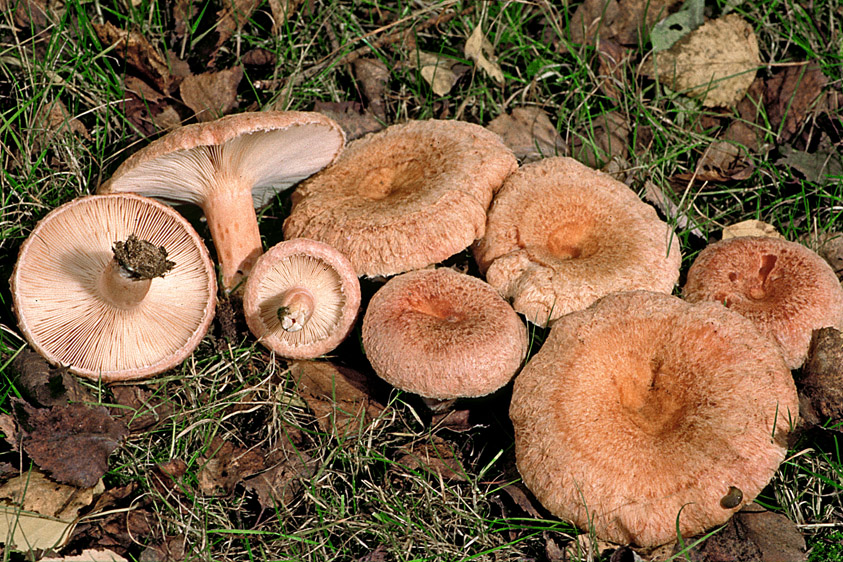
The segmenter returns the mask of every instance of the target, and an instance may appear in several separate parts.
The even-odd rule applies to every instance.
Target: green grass
[[[60,204],[93,191],[129,154],[163,132],[141,128],[126,112],[124,81],[136,73],[116,49],[105,49],[93,26],[104,22],[144,35],[157,50],[183,58],[195,74],[207,70],[213,53],[217,69],[241,63],[246,53],[260,48],[275,60],[267,65],[245,65],[238,110],[310,109],[315,102],[363,101],[360,82],[343,58],[363,46],[391,70],[383,98],[386,124],[406,119],[455,118],[483,124],[521,104],[544,108],[568,145],[602,165],[614,159],[629,186],[643,193],[646,180],[664,188],[673,201],[698,222],[703,238],[679,228],[685,271],[699,250],[726,225],[749,218],[770,222],[792,241],[812,231],[837,230],[843,210],[843,184],[838,177],[822,184],[779,162],[780,132],[762,119],[757,126],[762,150],[749,156],[753,171],[746,178],[722,184],[668,186],[671,176],[692,171],[732,114],[710,110],[642,75],[639,64],[650,48],[643,43],[610,79],[618,97],[607,95],[596,49],[566,40],[575,2],[566,9],[558,3],[398,2],[314,0],[312,10],[299,9],[273,33],[273,18],[266,2],[216,51],[218,2],[194,2],[182,33],[168,2],[67,1],[43,26],[0,14],[0,143],[4,167],[0,179],[0,277],[10,277],[19,247],[41,217]],[[156,427],[131,437],[111,458],[107,486],[135,485],[135,505],[152,513],[157,537],[183,535],[194,560],[355,560],[374,552],[393,560],[483,560],[544,559],[549,539],[567,545],[579,531],[549,516],[531,517],[502,490],[517,477],[503,399],[483,426],[464,433],[430,425],[429,417],[410,396],[385,395],[386,409],[359,436],[341,441],[320,430],[306,404],[298,397],[281,361],[275,361],[248,336],[226,343],[217,333],[207,339],[179,369],[141,385],[170,411]],[[812,546],[811,560],[827,560],[841,553],[840,517],[843,512],[843,463],[836,434],[821,430],[807,435],[794,449],[760,500],[797,522]],[[843,40],[839,26],[840,0],[753,2],[737,3],[736,9],[756,30],[764,63],[818,62],[828,80],[827,90],[839,91],[843,80]],[[215,436],[250,447],[275,448],[301,434],[296,450],[313,469],[298,476],[301,489],[291,503],[261,512],[255,494],[239,484],[228,495],[206,496],[197,491],[203,461]],[[462,459],[465,480],[455,482],[396,461],[399,449],[444,437]],[[7,364],[25,344],[17,328],[7,284],[0,289],[0,408],[8,412],[8,399],[19,394]],[[448,95],[435,95],[412,63],[420,51],[437,54],[469,67]],[[492,45],[507,82],[501,87],[473,65],[462,50],[465,40],[479,23]],[[163,495],[154,482],[152,468],[175,457],[188,464],[179,495]],[[280,223],[289,211],[289,194],[281,194],[260,216],[266,244],[280,241]],[[630,132],[617,152],[608,153],[599,141],[607,115],[618,115]],[[356,334],[336,352],[339,360],[366,370]],[[69,119],[57,133],[47,133],[43,116],[61,101]],[[803,150],[820,128],[810,120],[795,143]],[[437,26],[424,26],[444,6],[457,14]],[[408,41],[377,43],[382,36],[406,30]],[[531,355],[542,344],[547,330],[533,329]],[[90,386],[105,405],[114,402],[110,389]],[[728,2],[709,2],[709,15],[719,15]],[[129,553],[137,560],[143,547],[134,545]],[[194,209],[193,223],[206,235]],[[782,67],[761,67],[764,76]],[[176,88],[167,98],[178,106]]]

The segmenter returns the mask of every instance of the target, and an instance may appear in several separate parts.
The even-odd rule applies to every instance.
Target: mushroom
[[[526,328],[512,308],[483,280],[447,268],[419,270],[402,274],[391,279],[374,294],[365,313],[362,330],[363,347],[375,373],[395,387],[434,400],[447,400],[463,397],[478,397],[490,394],[502,387],[513,377],[524,359],[528,345]]]
[[[266,204],[278,191],[286,189],[330,164],[344,147],[344,133],[334,121],[318,113],[298,112],[254,112],[227,116],[211,122],[189,125],[176,130],[153,142],[127,159],[99,189],[99,193],[132,192],[170,202],[186,202],[199,205],[205,214],[221,267],[223,288],[230,292],[247,276],[262,250],[255,208]]]
[[[259,258],[246,284],[243,299],[243,307],[248,326],[262,344],[284,358],[309,359],[329,352],[342,342],[353,327],[360,304],[361,296],[358,279],[348,259],[329,245],[309,239],[292,239],[277,244]]]
[[[627,186],[570,158],[554,157],[525,165],[509,177],[495,198],[489,211],[485,236],[473,246],[474,256],[487,281],[512,303],[514,308],[534,324],[543,325],[572,311],[585,308],[598,298],[612,292],[639,289],[670,293],[678,279],[681,257],[679,242],[669,226],[659,219],[654,209],[640,200]]]
[[[795,369],[802,365],[807,355],[813,331],[824,327],[843,328],[843,290],[831,266],[816,253],[797,243],[769,237],[737,237],[711,244],[700,252],[689,270],[682,296],[689,302],[716,301],[752,320],[760,331],[778,343],[789,367]]]
[[[691,304],[662,293],[637,291],[608,294],[586,309],[563,316],[554,323],[543,346],[516,377],[510,410],[515,433],[516,464],[525,484],[551,513],[612,542],[649,547],[675,540],[677,531],[687,537],[726,521],[740,507],[751,502],[772,477],[785,456],[787,438],[798,417],[798,399],[791,375],[772,341],[761,335],[749,320],[714,303]]]
[[[22,246],[10,283],[19,326],[32,347],[53,364],[68,366],[71,372],[94,380],[117,381],[146,378],[176,366],[193,351],[206,333],[215,312],[216,284],[213,265],[201,239],[187,221],[173,209],[153,200],[129,194],[82,197],[56,208],[40,221]]]
[[[293,207],[284,224],[284,238],[307,237],[328,243],[348,256],[359,276],[387,276],[435,264],[463,250],[484,234],[486,212],[494,193],[517,166],[516,158],[497,135],[477,125],[464,122],[428,120],[396,125],[353,142],[330,168],[299,186],[293,194]]]

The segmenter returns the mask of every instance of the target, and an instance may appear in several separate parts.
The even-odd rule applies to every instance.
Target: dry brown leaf
[[[599,38],[597,42],[597,50],[599,62],[600,88],[606,96],[618,102],[623,95],[616,84],[618,82],[622,83],[625,81],[623,68],[626,61],[630,56],[630,50],[624,47],[614,40],[610,38]]]
[[[172,404],[159,394],[152,392],[136,385],[126,385],[124,386],[112,386],[111,390],[115,405],[110,407],[111,416],[124,422],[131,433],[136,433],[149,430],[171,417],[173,410]]]
[[[157,87],[158,91],[170,93],[177,85],[178,79],[172,75],[167,59],[140,33],[119,29],[107,21],[105,24],[92,24],[98,36],[103,43],[105,47],[113,47],[116,54],[123,57],[130,66]]]
[[[183,535],[177,536],[169,536],[162,539],[156,540],[142,551],[139,558],[144,562],[177,562],[185,560],[185,539]]]
[[[505,485],[502,489],[515,503],[523,512],[536,519],[542,519],[544,517],[537,507],[533,497],[528,491],[524,485],[520,483]]]
[[[127,559],[108,549],[87,549],[76,555],[71,555],[60,557],[49,557],[41,558],[38,562],[128,562]]]
[[[226,114],[237,106],[237,88],[243,76],[243,70],[240,66],[220,71],[213,71],[186,77],[181,83],[179,90],[182,100],[194,113],[200,122],[212,121]]]
[[[806,115],[820,95],[828,80],[816,63],[788,67],[776,73],[767,80],[764,98],[770,124],[773,130],[778,131],[781,127],[781,138],[786,141],[792,138],[799,129]]]
[[[132,76],[126,76],[124,83],[124,91],[126,95],[123,108],[124,113],[132,124],[136,126],[141,133],[148,136],[177,127],[181,124],[181,118],[176,111],[170,104],[169,98],[139,78]]]
[[[629,125],[625,118],[617,111],[610,111],[601,115],[594,117],[588,127],[578,131],[578,136],[572,138],[570,151],[572,156],[579,161],[593,168],[600,168],[614,158],[625,159],[628,155],[628,149]]]
[[[211,56],[212,60],[216,58],[223,44],[244,27],[253,13],[260,4],[262,0],[228,0],[222,4],[225,7],[217,12],[217,24],[215,28],[217,35],[216,45]]]
[[[757,39],[751,26],[737,14],[731,13],[706,23],[675,43],[670,49],[655,54],[655,62],[645,66],[645,73],[656,75],[673,89],[689,96],[699,98],[705,107],[733,107],[744,97],[755,78],[756,69],[761,64]]]
[[[480,25],[476,26],[466,42],[464,49],[465,55],[472,60],[491,78],[500,85],[504,85],[505,78],[501,68],[495,60],[494,53],[494,48],[483,33]]]
[[[15,25],[21,28],[27,29],[31,28],[37,33],[45,28],[56,20],[60,20],[64,14],[65,10],[65,5],[64,0],[3,0],[0,4],[0,12],[4,12],[8,10],[13,16]]]
[[[313,110],[324,114],[336,121],[342,128],[346,135],[348,141],[361,137],[369,133],[379,131],[385,127],[372,113],[367,110],[363,110],[362,105],[358,102],[315,102]]]
[[[183,491],[187,487],[183,480],[183,477],[187,469],[187,463],[181,459],[176,458],[165,462],[159,463],[150,471],[150,480],[153,486],[162,497],[167,498],[174,496],[178,497],[184,495]]]
[[[269,4],[272,16],[273,16],[273,33],[278,34],[284,30],[284,26],[289,19],[294,13],[297,8],[305,1],[303,0],[269,0]]]
[[[375,58],[360,58],[353,62],[354,73],[368,102],[368,107],[372,113],[382,119],[385,118],[384,95],[389,77],[389,70],[382,60]]]
[[[383,406],[375,400],[367,377],[354,370],[337,366],[325,361],[297,361],[290,365],[291,378],[296,383],[296,390],[314,414],[321,430],[342,439],[355,435],[371,423],[383,411]]]
[[[286,443],[276,450],[266,459],[268,469],[244,480],[244,486],[257,494],[259,502],[264,509],[274,509],[280,506],[289,506],[301,492],[303,480],[311,477],[315,472],[316,460],[306,453],[296,449],[291,445]]]
[[[124,424],[111,418],[104,407],[89,407],[83,404],[74,404],[44,408],[34,408],[21,400],[12,400],[17,423],[21,430],[23,447],[34,463],[47,472],[57,481],[83,487],[92,487],[104,475],[108,467],[108,457],[120,444],[129,432]]]
[[[459,78],[458,74],[452,70],[456,65],[458,61],[431,53],[420,51],[416,51],[411,58],[411,65],[419,69],[421,76],[430,86],[433,92],[439,96],[443,96],[449,93]]]
[[[658,21],[662,19],[685,0],[585,0],[577,9],[571,19],[570,30],[570,39],[574,43],[594,45],[597,39],[611,39],[622,45],[633,46],[641,44],[642,34],[645,38],[649,29]]]
[[[55,100],[40,107],[36,115],[33,130],[34,134],[34,150],[39,152],[45,149],[55,140],[65,135],[77,135],[87,140],[92,138],[83,123],[76,118],[71,116],[63,102],[59,100]]]
[[[567,152],[564,141],[546,113],[540,108],[532,106],[515,107],[510,114],[503,113],[487,124],[487,129],[500,135],[503,141],[515,154],[518,159],[524,163],[550,156],[563,155]]]
[[[12,365],[18,375],[17,383],[23,397],[41,407],[49,407],[55,405],[65,405],[69,402],[92,402],[93,398],[81,385],[76,377],[70,374],[66,368],[58,367],[51,367],[42,356],[28,349],[21,352],[14,360]]]
[[[782,239],[784,238],[773,225],[759,220],[750,219],[733,224],[723,228],[721,237],[723,240],[736,237],[749,236],[761,236]]]
[[[41,472],[34,470],[12,478],[0,486],[0,542],[8,541],[9,545],[24,551],[57,548],[64,544],[69,537],[79,511],[93,502],[94,498],[104,490],[102,483],[98,482],[96,486],[82,489],[57,483],[49,479]]]
[[[255,448],[247,449],[215,436],[208,448],[209,457],[199,457],[201,468],[197,475],[199,489],[205,495],[209,496],[222,494],[227,495],[232,491],[237,483],[265,469],[264,456],[261,450]]]
[[[426,471],[448,480],[466,481],[465,471],[452,444],[443,439],[432,435],[430,441],[416,443],[399,449],[396,463],[407,470],[416,471]]]
[[[667,195],[663,189],[650,180],[646,180],[644,186],[645,190],[643,196],[644,199],[653,204],[662,211],[663,214],[673,220],[680,231],[689,231],[697,237],[704,238],[705,236],[699,226],[702,221],[693,219],[689,214],[678,207]]]

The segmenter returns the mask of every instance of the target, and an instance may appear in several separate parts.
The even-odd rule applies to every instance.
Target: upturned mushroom
[[[785,456],[787,438],[798,417],[798,399],[791,375],[774,343],[758,332],[749,320],[714,303],[691,304],[669,295],[644,291],[608,294],[587,309],[570,313],[555,322],[545,343],[516,378],[509,413],[514,425],[517,466],[525,484],[548,510],[607,541],[649,547],[697,534],[728,519],[766,486]]]
[[[31,346],[53,364],[68,366],[71,372],[96,380],[115,381],[146,378],[176,366],[192,352],[206,333],[215,312],[216,284],[213,265],[201,239],[186,220],[170,207],[149,199],[129,194],[82,197],[58,207],[43,218],[23,244],[10,282],[15,310],[21,330]]]
[[[487,281],[512,303],[513,308],[535,324],[544,325],[567,313],[585,308],[598,298],[612,292],[639,289],[670,293],[678,279],[681,257],[679,241],[668,225],[659,219],[654,209],[640,200],[636,194],[624,184],[571,158],[555,157],[525,165],[509,177],[495,198],[489,210],[485,236],[473,246],[474,256]]]
[[[166,135],[129,157],[99,189],[99,193],[131,192],[160,199],[168,203],[185,202],[199,205],[204,212],[220,264],[224,289],[229,292],[247,276],[262,250],[255,208],[267,204],[278,191],[289,188],[330,164],[342,150],[345,142],[344,133],[334,121],[318,113],[298,112],[254,112],[227,116],[211,122],[188,125]]]
[[[716,301],[752,320],[762,333],[773,339],[780,347],[789,367],[795,369],[802,365],[807,355],[813,331],[825,327],[843,328],[843,290],[831,266],[816,253],[797,243],[769,237],[736,237],[711,244],[702,250],[690,268],[682,295],[689,302]]]
[[[433,401],[485,396],[494,392],[508,383],[519,369],[527,351],[528,344],[526,327],[510,306],[483,280],[447,268],[412,271],[393,277],[375,293],[368,306],[363,320],[362,341],[368,359],[377,375],[397,388],[420,395]]]
[[[484,233],[487,209],[494,194],[507,176],[517,168],[516,158],[497,135],[477,125],[464,122],[428,120],[396,125],[353,142],[330,168],[299,186],[293,194],[293,207],[284,224],[284,238],[305,237],[327,242],[348,256],[359,276],[388,276],[436,264],[466,248]]]
[[[353,327],[359,309],[361,297],[359,282],[353,268],[347,258],[329,245],[309,239],[292,239],[277,244],[259,258],[246,284],[243,299],[244,312],[249,328],[262,344],[283,357],[295,359],[315,358],[331,351],[344,340]]]

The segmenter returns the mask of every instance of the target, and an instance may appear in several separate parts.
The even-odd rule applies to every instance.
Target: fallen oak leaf
[[[23,396],[38,405],[44,407],[49,407],[55,405],[65,405],[69,402],[86,402],[93,401],[93,397],[83,388],[76,378],[65,367],[52,367],[42,356],[35,352],[27,349],[21,352],[12,362],[12,367],[17,373],[17,382]]]
[[[445,440],[436,436],[431,436],[430,441],[416,443],[400,448],[398,452],[399,456],[396,461],[397,465],[406,470],[414,471],[419,470],[426,471],[448,480],[459,481],[466,481],[466,472],[453,446]]]
[[[764,99],[770,124],[774,131],[780,132],[781,138],[786,141],[792,138],[798,130],[810,108],[819,97],[828,80],[817,63],[807,63],[799,66],[790,66],[776,73],[766,81],[765,86]]]
[[[179,86],[179,92],[183,102],[192,110],[200,122],[212,121],[226,114],[237,106],[237,88],[244,74],[242,67],[234,67],[220,71],[212,71],[186,77]]]
[[[326,361],[296,361],[290,365],[290,375],[296,386],[296,390],[316,416],[316,420],[321,430],[340,439],[348,438],[356,434],[378,417],[383,410],[383,406],[373,397],[373,390],[366,377],[353,369],[338,367]]]
[[[491,78],[500,85],[504,85],[505,79],[503,72],[500,67],[494,59],[494,49],[492,45],[483,33],[480,25],[477,25],[472,32],[465,44],[464,51],[467,57],[471,59]]]
[[[92,408],[82,404],[72,404],[65,406],[54,406],[50,408],[35,408],[20,399],[13,399],[12,404],[16,420],[21,431],[21,440],[24,450],[38,467],[48,472],[56,481],[86,488],[94,486],[108,469],[108,457],[120,444],[129,432],[126,425],[111,418],[103,406]]]
[[[153,83],[162,92],[170,93],[177,85],[178,77],[172,75],[167,60],[144,36],[137,32],[119,29],[109,22],[103,24],[91,23],[97,35],[106,47],[111,47],[126,60],[127,64],[132,67]]]
[[[8,479],[0,488],[0,542],[4,542],[10,547],[25,551],[56,549],[62,546],[69,538],[80,510],[92,503],[95,497],[103,492],[104,488],[101,482],[97,481],[96,486],[83,489],[57,483],[49,479],[41,471],[33,470]]]
[[[199,489],[205,496],[212,496],[231,493],[236,485],[244,479],[265,469],[264,456],[260,450],[255,448],[247,449],[215,436],[208,448],[209,456],[200,457],[201,468],[197,475]]]
[[[505,144],[512,150],[517,158],[523,163],[534,161],[546,157],[566,154],[567,148],[564,141],[545,111],[540,108],[532,106],[514,107],[510,114],[503,113],[491,121],[486,128],[500,136]]]

